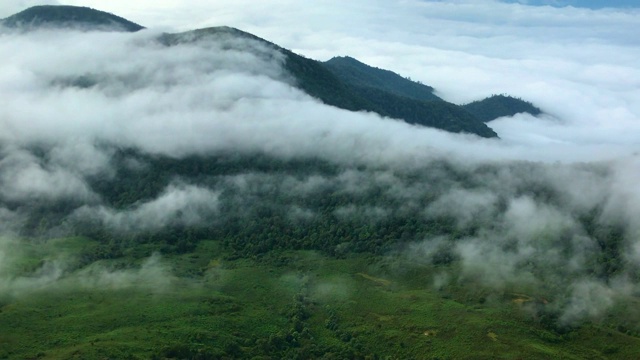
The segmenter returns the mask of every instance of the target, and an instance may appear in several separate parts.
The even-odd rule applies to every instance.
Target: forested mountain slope
[[[389,358],[474,359],[481,358],[640,359],[640,278],[636,180],[638,157],[581,163],[535,161],[521,154],[521,146],[491,138],[497,135],[474,115],[490,117],[525,111],[509,98],[494,98],[467,108],[429,97],[433,89],[347,58],[354,67],[333,72],[327,64],[306,58],[246,32],[228,27],[215,27],[174,34],[74,31],[28,32],[3,29],[0,50],[12,54],[1,62],[3,104],[0,130],[0,359],[71,358],[94,359],[372,359]]]
[[[409,123],[443,130],[456,133],[470,133],[489,138],[498,136],[494,131],[458,106],[444,101],[434,96],[437,101],[428,101],[415,99],[425,97],[428,87],[404,79],[388,71],[376,69],[357,75],[357,79],[350,75],[350,68],[345,69],[306,58],[253,35],[228,27],[217,27],[186,32],[179,34],[168,34],[163,37],[163,42],[169,45],[195,41],[202,41],[210,37],[238,37],[260,41],[282,52],[285,56],[284,68],[292,75],[294,85],[327,104],[352,111],[372,111],[384,116],[403,120]],[[416,93],[410,97],[403,95],[412,92]],[[369,68],[366,65],[359,63],[361,68]],[[386,80],[390,81],[389,85],[382,86]],[[391,92],[386,89],[396,89]]]
[[[506,95],[494,95],[485,99],[469,103],[461,106],[467,111],[483,122],[489,122],[500,117],[512,116],[518,113],[527,113],[536,116],[542,113],[542,111],[531,103],[518,98],[516,98]]]
[[[285,55],[284,68],[290,73],[292,84],[326,104],[353,111],[370,111],[381,115],[403,120],[412,124],[440,129],[456,133],[470,133],[485,137],[497,137],[496,133],[475,116],[479,113],[484,119],[494,113],[503,116],[514,113],[510,109],[521,109],[515,104],[508,105],[489,103],[482,105],[469,104],[466,112],[456,105],[445,102],[433,94],[433,88],[404,78],[388,70],[374,68],[348,57],[336,57],[324,63],[304,57],[251,34],[236,29],[224,27],[201,29],[178,34],[164,34],[159,40],[166,45],[175,45],[181,42],[195,42],[222,36],[249,39],[262,43],[280,52]],[[144,28],[118,16],[89,8],[69,6],[36,6],[4,19],[2,23],[7,27],[25,30],[30,30],[46,27],[68,27],[89,30],[108,30],[137,31]],[[76,80],[76,84],[95,85],[95,81],[89,77]],[[496,105],[501,110],[492,112],[486,109]]]
[[[143,29],[144,27],[118,16],[105,12],[86,7],[56,5],[43,5],[29,8],[2,20],[1,25],[7,27],[28,30],[51,27],[63,27],[87,30],[105,30],[135,32]]]
[[[432,93],[435,90],[430,86],[415,82],[401,76],[391,71],[377,68],[369,66],[351,57],[335,57],[323,63],[330,69],[330,70],[345,82],[351,85],[361,87],[370,87],[397,95],[423,101],[443,100]]]

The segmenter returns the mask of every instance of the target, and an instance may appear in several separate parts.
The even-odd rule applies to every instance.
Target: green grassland
[[[527,305],[536,302],[536,294],[526,294],[512,288],[501,293],[473,290],[462,282],[435,289],[433,276],[445,270],[455,273],[454,264],[447,269],[424,265],[413,265],[399,269],[395,258],[360,254],[337,259],[312,251],[274,251],[260,257],[231,259],[218,241],[202,241],[192,253],[160,256],[152,265],[150,259],[129,257],[87,264],[70,260],[64,275],[51,282],[8,296],[0,296],[0,359],[226,359],[235,358],[276,359],[346,359],[640,359],[640,340],[605,324],[587,323],[567,331],[559,332],[544,326],[526,311]],[[21,247],[20,263],[10,264],[33,276],[47,256],[61,259],[60,254],[79,252],[96,245],[88,239],[73,238]]]

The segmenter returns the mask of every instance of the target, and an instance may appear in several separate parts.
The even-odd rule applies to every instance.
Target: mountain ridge
[[[442,99],[433,94],[434,88],[430,86],[405,78],[396,73],[389,70],[373,67],[363,63],[356,59],[348,56],[335,57],[323,63],[337,76],[354,85],[371,87],[389,92],[399,96],[403,96],[422,101],[441,101]]]
[[[470,133],[487,138],[493,138],[498,136],[490,127],[476,119],[472,114],[455,105],[434,96],[436,100],[419,100],[424,93],[411,97],[388,91],[382,86],[369,86],[366,81],[352,81],[352,77],[344,76],[339,72],[335,72],[325,63],[304,57],[269,41],[238,29],[222,26],[188,31],[176,34],[163,34],[160,40],[163,44],[171,46],[186,42],[195,42],[205,39],[209,36],[229,35],[242,37],[259,41],[283,53],[286,57],[285,68],[295,79],[295,86],[328,105],[351,111],[368,111],[392,118],[402,120],[410,124],[434,128],[454,133]],[[376,71],[400,78],[400,76],[388,70],[377,69]],[[430,87],[403,79],[405,86],[408,81],[420,88],[431,89]]]
[[[499,95],[493,95],[484,99],[475,101],[461,106],[461,107],[475,116],[475,117],[484,122],[489,122],[501,117],[510,116],[520,113],[527,113],[536,116],[542,114],[542,110],[527,101],[503,94]]]
[[[31,7],[1,20],[1,24],[6,27],[28,31],[48,27],[68,27],[86,30],[105,30],[114,31],[135,32],[144,29],[144,27],[119,16],[106,12],[87,7],[72,6],[64,5],[41,5]]]
[[[192,30],[174,34],[166,33],[159,36],[158,41],[167,47],[189,42],[196,42],[212,36],[225,36],[245,38],[260,42],[285,55],[285,69],[293,79],[291,84],[327,105],[351,111],[368,111],[416,125],[434,128],[455,133],[469,133],[488,138],[499,137],[486,123],[498,117],[514,115],[519,112],[528,112],[537,116],[541,111],[526,101],[509,97],[495,99],[489,98],[461,106],[447,102],[435,95],[433,87],[405,78],[392,71],[373,67],[347,56],[333,58],[325,62],[310,59],[257,36],[229,26],[221,26]],[[113,30],[133,32],[144,29],[144,27],[113,14],[85,7],[48,5],[32,7],[2,20],[2,26],[28,31],[41,28],[56,27],[90,30]]]

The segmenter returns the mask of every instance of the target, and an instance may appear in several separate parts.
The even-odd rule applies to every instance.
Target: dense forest
[[[287,357],[364,358],[386,353],[369,343],[376,338],[363,334],[344,307],[324,299],[348,290],[330,290],[329,295],[319,295],[317,285],[349,268],[354,268],[363,283],[349,285],[349,290],[371,283],[387,288],[390,281],[424,290],[424,281],[442,282],[439,293],[428,290],[431,305],[439,297],[473,307],[486,306],[488,311],[502,302],[523,301],[528,306],[491,316],[521,317],[516,327],[527,326],[559,349],[573,342],[592,320],[610,330],[637,337],[639,330],[632,314],[622,317],[615,314],[636,301],[618,294],[606,320],[578,304],[584,301],[569,282],[585,285],[592,291],[613,286],[623,277],[632,284],[640,280],[640,269],[627,258],[627,228],[608,215],[603,202],[582,203],[580,195],[567,190],[566,177],[580,176],[603,180],[612,176],[609,166],[565,166],[518,162],[510,164],[470,166],[437,159],[416,168],[362,165],[348,166],[315,158],[280,159],[260,154],[225,153],[181,158],[146,154],[134,149],[103,149],[112,153],[110,173],[86,177],[86,182],[94,196],[82,198],[16,200],[4,194],[1,206],[19,220],[12,226],[26,244],[56,243],[53,238],[85,239],[75,246],[73,260],[65,259],[64,277],[56,282],[74,281],[76,271],[89,279],[104,271],[132,271],[140,263],[142,275],[154,255],[171,262],[171,273],[198,282],[227,273],[243,277],[242,286],[261,281],[259,275],[240,271],[265,271],[269,274],[299,273],[291,300],[277,298],[284,310],[273,320],[281,330],[256,333],[237,329],[233,339],[205,333],[202,339],[219,338],[208,346],[198,345],[200,340],[181,341],[161,348],[157,358],[228,358],[254,356]],[[210,311],[249,316],[247,299],[216,298]],[[21,275],[39,279],[53,263],[31,261],[23,263]],[[35,153],[43,167],[51,166],[51,152],[41,148]],[[410,356],[416,345],[404,349],[393,348],[392,353]],[[522,228],[523,217],[538,225]],[[237,290],[225,290],[221,293],[238,297]],[[96,263],[108,267],[95,274]],[[598,351],[621,352],[618,346]],[[361,296],[380,296],[365,289]],[[254,291],[245,296],[271,296]],[[5,296],[2,301],[9,305],[16,300]],[[595,299],[588,306],[604,306]],[[442,312],[440,316],[464,316]],[[458,353],[447,346],[445,352]]]
[[[48,358],[213,359],[445,359],[504,358],[632,359],[640,357],[640,259],[635,191],[637,158],[583,163],[535,162],[509,157],[500,138],[483,122],[523,112],[538,116],[542,111],[526,101],[501,95],[459,107],[435,96],[433,88],[344,56],[321,63],[229,26],[171,34],[102,32],[104,24],[129,25],[129,21],[87,8],[35,7],[4,20],[7,42],[2,49],[19,49],[6,62],[18,70],[10,80],[0,138],[0,359]],[[83,26],[51,33],[36,31],[54,24],[67,28],[70,23]]]
[[[472,114],[478,119],[482,121],[487,122],[494,120],[500,117],[511,116],[517,113],[527,113],[533,115],[538,115],[542,113],[542,111],[529,102],[503,94],[504,95],[494,95],[485,99],[472,102],[462,106],[466,110]]]

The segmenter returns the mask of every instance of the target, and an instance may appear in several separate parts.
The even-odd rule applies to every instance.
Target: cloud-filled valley
[[[537,118],[523,113],[490,123],[502,139],[488,139],[411,125],[373,113],[346,111],[326,105],[297,88],[297,80],[285,70],[286,55],[258,41],[221,35],[166,47],[159,39],[162,32],[152,29],[132,34],[52,30],[23,33],[5,30],[0,33],[0,98],[0,231],[0,290],[16,296],[66,279],[86,287],[127,286],[172,275],[156,254],[130,270],[103,269],[98,263],[79,269],[49,260],[33,268],[29,277],[18,277],[9,260],[22,245],[15,238],[85,235],[101,240],[110,232],[120,247],[131,241],[144,243],[167,238],[167,249],[193,248],[189,236],[225,236],[233,251],[257,254],[268,248],[309,248],[340,256],[350,251],[397,256],[400,262],[434,265],[459,264],[458,272],[434,274],[432,282],[473,282],[493,291],[522,288],[549,302],[547,309],[565,326],[601,317],[618,302],[636,298],[640,293],[640,202],[638,145],[640,68],[633,61],[640,52],[637,41],[619,31],[638,19],[623,12],[544,8],[532,10],[523,5],[494,2],[410,2],[387,16],[410,19],[405,26],[376,39],[369,27],[350,24],[351,37],[331,38],[348,31],[336,22],[314,35],[317,17],[304,28],[298,36],[273,28],[282,18],[255,20],[260,6],[241,19],[236,4],[221,18],[232,25],[253,23],[245,29],[308,56],[321,58],[346,52],[373,65],[388,68],[434,86],[445,99],[461,104],[495,93],[509,92],[532,101],[547,113]],[[377,1],[359,21],[379,20],[386,5]],[[550,35],[542,31],[559,23],[568,15],[573,21]],[[359,1],[346,10],[349,15],[363,8]],[[503,30],[516,29],[509,36],[496,33],[494,25]],[[423,20],[437,23],[418,33]],[[495,8],[507,10],[508,14],[486,15]],[[596,33],[583,33],[596,19]],[[61,258],[55,261],[75,264],[76,260]],[[471,37],[478,29],[487,36]],[[455,32],[451,24],[466,24]]]

